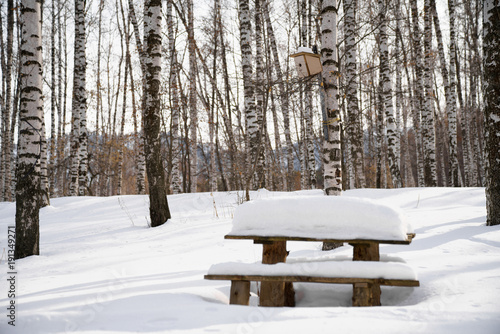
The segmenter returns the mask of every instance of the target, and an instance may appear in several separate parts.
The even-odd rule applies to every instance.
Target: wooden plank
[[[346,284],[365,283],[369,283],[387,286],[416,287],[420,286],[419,281],[417,280],[395,279],[364,278],[348,277],[328,277],[296,276],[276,276],[254,275],[205,275],[205,279],[214,280],[239,280],[269,282],[269,281],[296,282],[302,282],[336,284]]]
[[[329,242],[357,244],[359,243],[364,244],[368,243],[385,244],[395,244],[408,245],[411,243],[411,239],[403,240],[388,240],[366,239],[342,239],[320,238],[303,237],[293,236],[269,236],[247,235],[225,235],[225,239],[252,240],[257,244],[268,244],[275,241],[300,241],[323,242]]]
[[[250,281],[240,280],[232,280],[231,284],[230,299],[230,304],[245,305],[249,305],[250,289]]]

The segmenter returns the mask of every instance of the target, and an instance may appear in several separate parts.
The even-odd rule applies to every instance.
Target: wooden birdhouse
[[[300,47],[297,53],[290,55],[290,57],[294,58],[295,63],[298,73],[300,77],[306,77],[310,76],[315,75],[322,72],[321,57],[319,54],[313,53],[310,48]]]

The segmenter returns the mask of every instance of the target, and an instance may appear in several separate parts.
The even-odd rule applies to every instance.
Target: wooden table
[[[394,244],[409,245],[416,234],[411,233],[407,234],[406,240],[386,240],[364,239],[345,239],[301,237],[299,233],[290,233],[295,236],[269,236],[245,234],[246,235],[226,235],[224,239],[253,240],[255,244],[263,244],[262,264],[275,264],[281,262],[285,262],[288,254],[286,247],[286,241],[305,241],[335,243],[347,243],[353,246],[353,261],[380,261],[379,244]],[[294,306],[294,292],[292,282],[265,282],[261,282],[260,299],[261,306]],[[380,305],[380,286],[375,285],[372,288],[373,299],[376,300],[375,305]],[[354,287],[353,296],[358,293]],[[360,289],[359,293],[363,293]]]

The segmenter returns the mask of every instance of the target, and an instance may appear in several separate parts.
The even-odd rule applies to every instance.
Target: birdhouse
[[[290,55],[290,57],[294,58],[295,63],[298,73],[300,77],[306,77],[310,76],[315,75],[322,72],[321,57],[319,54],[313,53],[310,48],[300,47],[297,53]]]

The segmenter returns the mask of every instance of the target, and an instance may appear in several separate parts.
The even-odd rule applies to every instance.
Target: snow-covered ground
[[[355,308],[350,306],[352,287],[347,285],[313,284],[296,284],[297,308],[266,308],[228,305],[230,281],[209,281],[202,279],[212,264],[231,261],[252,262],[261,260],[261,247],[248,240],[226,240],[222,237],[231,230],[232,217],[242,193],[188,194],[169,196],[169,204],[174,218],[162,227],[148,228],[148,200],[146,196],[88,197],[52,199],[52,205],[41,210],[41,255],[15,261],[15,299],[8,297],[10,275],[4,252],[0,267],[0,333],[107,333],[321,333],[325,332],[358,333],[500,333],[500,227],[485,227],[485,197],[483,188],[412,188],[395,190],[378,190],[370,189],[347,191],[344,196],[370,198],[401,208],[417,234],[411,245],[382,245],[380,251],[391,261],[403,259],[416,270],[421,286],[417,288],[382,287],[382,307]],[[316,257],[346,257],[353,254],[349,245],[330,252],[320,252],[320,243],[304,242],[289,242],[290,262]],[[0,203],[0,250],[7,249],[8,226],[14,225],[15,205],[11,203]],[[262,190],[251,194],[254,199],[277,196],[318,195],[318,191],[287,193],[275,193]],[[8,325],[8,310],[11,300],[15,301],[15,327]],[[254,295],[250,304],[257,305],[257,299]]]

